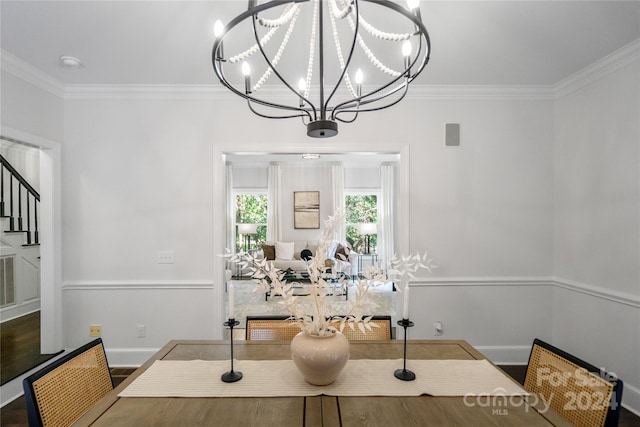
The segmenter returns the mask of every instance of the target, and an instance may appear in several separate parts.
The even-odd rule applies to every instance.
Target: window
[[[369,192],[350,193],[345,195],[346,229],[346,235],[347,241],[358,253],[366,253],[366,235],[360,231],[360,224],[367,223],[371,223],[376,224],[378,217],[378,194]],[[370,253],[376,253],[375,249],[377,245],[377,232],[369,235],[370,241]]]
[[[267,195],[263,193],[252,192],[248,193],[236,194],[236,207],[235,212],[236,234],[236,251],[254,249],[258,247],[258,243],[266,241],[267,217],[267,208],[268,204]],[[253,224],[257,225],[256,234],[240,235],[238,224]]]

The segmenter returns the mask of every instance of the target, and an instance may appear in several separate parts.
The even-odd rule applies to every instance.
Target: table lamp
[[[251,235],[257,234],[257,228],[258,224],[243,223],[238,225],[238,233],[245,237],[245,251],[251,250]]]
[[[377,223],[359,223],[359,232],[365,236],[365,254],[371,254],[370,248],[371,249],[370,245],[371,241],[371,235],[377,233]]]

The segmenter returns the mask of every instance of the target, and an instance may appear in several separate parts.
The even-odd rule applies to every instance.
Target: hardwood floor
[[[57,354],[50,354],[46,355],[40,353],[40,312],[38,311],[0,324],[0,383],[3,384],[31,369],[53,358]]]

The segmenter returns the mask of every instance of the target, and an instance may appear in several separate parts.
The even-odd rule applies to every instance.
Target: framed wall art
[[[320,206],[319,191],[294,191],[294,229],[320,229]]]

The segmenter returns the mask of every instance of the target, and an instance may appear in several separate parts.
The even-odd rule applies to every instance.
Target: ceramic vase
[[[350,353],[350,347],[348,339],[340,332],[325,336],[312,335],[304,332],[301,332],[292,339],[291,346],[291,352],[292,360],[307,382],[314,385],[327,385],[334,382],[348,361]]]

